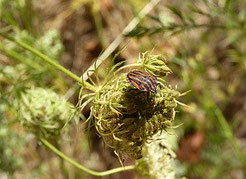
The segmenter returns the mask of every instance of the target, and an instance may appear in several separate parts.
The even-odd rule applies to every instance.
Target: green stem
[[[227,121],[222,112],[215,102],[213,100],[211,97],[212,96],[210,92],[206,90],[204,90],[204,95],[205,93],[206,100],[209,100],[209,105],[208,109],[213,111],[221,127],[222,128],[226,138],[230,141],[235,151],[238,158],[241,162],[244,168],[246,168],[246,157],[243,153],[242,149],[241,149],[236,137],[235,137],[231,128]]]
[[[220,124],[223,129],[226,136],[231,142],[234,148],[234,149],[238,156],[239,160],[241,160],[242,164],[243,164],[245,168],[246,166],[246,157],[241,150],[237,140],[235,136],[234,136],[232,131],[229,125],[221,111],[216,105],[217,104],[213,104],[215,105],[214,112]]]
[[[100,6],[99,3],[93,1],[93,3],[91,5],[92,10],[90,11],[92,11],[92,15],[94,19],[95,24],[98,37],[103,48],[107,47],[106,46],[103,34],[103,28],[102,19],[99,13]]]
[[[39,71],[41,67],[38,63],[33,62],[31,59],[27,59],[27,57],[22,55],[16,51],[15,50],[6,48],[6,46],[2,43],[0,41],[0,51],[1,51],[8,57],[12,59],[17,60],[20,62],[29,66],[37,71]],[[60,80],[64,85],[64,79],[59,75],[53,71],[51,71],[52,75],[53,73],[56,78],[57,76],[57,80]]]
[[[37,50],[33,48],[27,44],[16,39],[4,33],[0,32],[0,36],[1,36],[15,43],[21,47],[29,51],[35,55],[39,57],[44,61],[47,63],[48,63],[59,70],[72,78],[79,83],[83,85],[89,89],[93,91],[96,91],[96,88],[94,86],[87,82],[82,80],[81,78],[67,69],[62,66],[54,60],[45,55]]]
[[[7,56],[14,59],[18,60],[20,62],[30,66],[35,69],[39,69],[40,67],[39,65],[31,63],[31,62],[25,59],[27,58],[21,55],[15,51],[11,49],[7,49],[4,44],[0,42],[0,50],[6,54],[6,56]]]
[[[133,165],[122,167],[116,168],[109,170],[101,172],[98,172],[87,168],[83,166],[69,157],[67,156],[56,148],[45,139],[41,137],[40,136],[40,141],[47,147],[59,156],[74,166],[83,171],[89,174],[96,176],[104,176],[109,175],[120,172],[124,171],[131,170],[135,169],[135,166]]]
[[[240,29],[240,26],[235,26],[229,27],[224,25],[216,24],[187,24],[183,25],[175,24],[177,25],[167,26],[157,28],[153,28],[155,29],[151,30],[152,28],[148,29],[150,30],[150,34],[154,34],[162,32],[166,32],[167,31],[171,32],[176,35],[181,33],[185,31],[194,30],[192,29],[208,28],[219,29],[224,30],[222,29],[231,30]]]
[[[86,71],[85,73],[84,71],[83,78],[85,80],[87,80],[92,73],[93,75],[94,70],[98,68],[103,62],[122,42],[125,38],[125,34],[126,34],[133,30],[146,15],[161,1],[159,0],[151,0],[138,14],[135,18],[133,18],[130,22],[124,29],[115,39],[108,47],[98,58]]]
[[[59,165],[60,163],[60,168],[63,175],[63,177],[64,179],[68,179],[69,178],[68,175],[69,177],[68,172],[64,164],[64,159],[59,156],[60,161]],[[54,147],[56,147],[59,151],[61,148],[59,142],[56,140],[54,142]]]

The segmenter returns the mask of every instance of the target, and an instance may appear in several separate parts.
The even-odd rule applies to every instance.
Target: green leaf
[[[177,16],[179,17],[182,22],[184,22],[184,17],[182,13],[177,7],[171,6],[167,6],[167,8],[171,11]]]

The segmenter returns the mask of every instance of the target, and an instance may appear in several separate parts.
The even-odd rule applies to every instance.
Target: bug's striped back
[[[131,85],[141,91],[150,92],[156,93],[157,91],[156,89],[157,85],[157,81],[155,76],[151,75],[145,71],[135,70],[130,72],[127,75],[127,80],[129,81]]]

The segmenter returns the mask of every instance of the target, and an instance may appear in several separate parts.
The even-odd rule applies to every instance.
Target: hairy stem
[[[27,58],[21,55],[15,51],[10,49],[7,49],[4,44],[0,42],[0,51],[4,52],[6,56],[7,56],[14,59],[18,60],[20,62],[30,66],[35,69],[39,69],[41,67],[38,64],[32,63],[29,61],[25,59]]]
[[[66,155],[62,152],[60,151],[45,139],[41,137],[40,136],[40,140],[44,145],[55,153],[63,159],[65,160],[74,166],[83,171],[89,174],[96,176],[104,176],[109,175],[120,172],[124,171],[131,170],[135,169],[135,166],[133,165],[122,167],[116,168],[109,170],[101,172],[98,172],[87,168],[83,166]]]
[[[95,91],[96,90],[94,86],[87,82],[82,80],[80,77],[70,71],[59,64],[59,63],[45,55],[34,48],[25,43],[18,40],[13,37],[10,36],[2,32],[0,32],[0,36],[1,36],[15,43],[19,46],[29,51],[35,55],[39,57],[44,61],[47,63],[48,63],[54,67],[72,78],[79,83],[83,85],[87,88],[93,91]]]

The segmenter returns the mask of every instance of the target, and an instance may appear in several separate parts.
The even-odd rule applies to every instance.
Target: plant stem
[[[246,157],[241,150],[237,140],[235,136],[234,136],[232,131],[229,125],[224,116],[219,108],[215,105],[214,112],[220,124],[223,129],[226,136],[231,142],[233,146],[236,153],[237,153],[239,160],[241,160],[242,164],[243,164],[245,168],[246,166]]]
[[[86,81],[96,68],[97,69],[103,62],[120,44],[124,39],[125,37],[124,35],[128,33],[134,29],[143,17],[144,17],[161,1],[159,0],[151,0],[139,13],[135,18],[131,20],[131,21],[124,29],[115,39],[108,47],[98,58],[87,70],[83,75],[83,79]]]
[[[48,63],[54,67],[72,78],[79,83],[83,85],[87,88],[93,91],[96,91],[96,88],[94,86],[87,82],[82,80],[81,78],[67,69],[62,66],[54,60],[45,55],[27,44],[16,39],[4,33],[0,32],[0,36],[1,36],[15,43],[21,47],[29,51],[35,55],[39,57],[44,61],[47,63]]]
[[[86,80],[90,77],[89,76],[93,74],[93,71],[99,67],[103,62],[105,59],[109,57],[112,53],[122,42],[125,38],[125,34],[129,33],[132,30],[139,24],[140,20],[144,18],[160,1],[161,0],[152,0],[147,4],[146,4],[144,8],[139,12],[137,16],[133,18],[123,30],[115,39],[107,48],[97,59],[83,74],[83,80],[87,81]],[[99,32],[101,25],[99,21],[97,21],[101,19],[97,19],[98,14],[96,14],[97,16],[95,16],[95,21],[99,37],[102,43],[103,41],[103,40],[100,36],[102,32]],[[68,92],[69,95],[67,95],[68,99],[70,96],[68,96],[74,92],[73,88],[72,90],[71,88]]]
[[[94,19],[96,29],[98,37],[100,41],[102,47],[105,48],[106,48],[105,45],[106,47],[105,40],[103,34],[103,28],[102,17],[100,15],[99,11],[100,7],[99,3],[98,3],[94,1],[91,3],[91,7],[92,11],[91,9],[92,12],[91,12]]]
[[[40,67],[39,65],[32,63],[29,61],[25,59],[27,58],[21,55],[15,51],[10,49],[7,49],[4,44],[0,42],[0,50],[6,54],[6,56],[11,57],[9,58],[13,58],[21,62],[22,63],[23,63],[30,66],[35,69],[39,69]]]
[[[213,100],[211,97],[212,96],[210,92],[206,90],[202,91],[204,92],[206,99],[207,100],[209,101],[209,110],[213,111],[214,114],[218,120],[218,121],[220,125],[223,130],[225,136],[231,143],[235,151],[238,158],[241,162],[244,168],[246,168],[246,157],[243,153],[241,148],[240,147],[236,138],[234,135],[232,130],[222,112],[215,102]]]
[[[83,171],[89,174],[96,176],[104,176],[109,175],[120,172],[124,171],[131,170],[135,169],[135,166],[133,165],[122,167],[116,168],[109,170],[101,172],[98,172],[87,168],[83,166],[66,155],[62,152],[60,151],[50,143],[44,138],[40,137],[40,140],[44,145],[55,153],[62,158],[74,166]]]
[[[217,29],[224,30],[222,29],[229,30],[233,30],[240,29],[240,26],[233,26],[229,27],[225,25],[221,24],[186,24],[182,25],[176,24],[175,25],[169,26],[164,26],[156,28],[151,28],[153,27],[147,28],[146,27],[146,31],[148,35],[151,35],[162,32],[171,32],[172,36],[175,35],[179,34],[185,31],[188,31],[196,29],[209,28]]]

